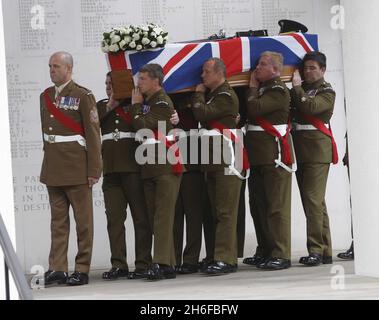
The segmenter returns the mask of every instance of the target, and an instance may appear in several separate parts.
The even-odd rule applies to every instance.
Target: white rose
[[[136,45],[135,41],[133,41],[129,43],[129,47],[133,49],[137,46]]]
[[[119,51],[119,47],[118,44],[114,44],[110,46],[109,47],[109,51],[114,52],[118,52]]]
[[[140,35],[138,33],[134,33],[133,35],[133,39],[136,41],[138,41],[140,39]]]
[[[146,32],[145,30],[143,33],[143,36],[147,36],[148,34],[147,30]]]
[[[150,42],[151,41],[147,38],[143,38],[141,41],[142,44],[145,45],[149,44]]]
[[[150,36],[155,37],[157,37],[155,36],[157,35],[154,31],[150,33]]]
[[[128,27],[126,28],[125,29],[125,34],[130,34],[132,31],[133,30],[129,27]]]
[[[155,41],[151,41],[150,44],[151,47],[154,48],[158,45],[157,44]]]
[[[141,31],[142,30],[146,32],[149,30],[148,26],[144,25],[142,25],[141,27]]]
[[[126,43],[130,43],[132,40],[133,39],[129,36],[125,36],[124,39],[124,40]]]
[[[114,44],[120,42],[121,38],[120,36],[116,35],[113,37],[111,37],[111,44]]]
[[[105,53],[109,53],[110,49],[109,51],[109,46],[107,45],[103,45],[102,47],[102,51]]]
[[[120,48],[123,49],[126,47],[127,43],[125,40],[121,40],[119,44]]]
[[[115,32],[113,30],[110,34],[110,38],[113,38],[115,36]]]
[[[143,46],[142,48],[142,45],[137,45],[136,50],[138,51],[142,50]]]
[[[153,30],[158,36],[163,30],[161,28],[157,27],[156,26]]]
[[[162,36],[158,36],[157,38],[157,42],[159,45],[163,44],[164,41]]]

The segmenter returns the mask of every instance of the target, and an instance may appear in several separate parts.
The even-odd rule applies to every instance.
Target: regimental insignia
[[[98,113],[96,108],[92,108],[90,112],[90,121],[93,123],[98,123],[99,121]]]
[[[65,96],[67,97],[62,97],[58,96],[55,101],[55,104],[59,109],[70,110],[78,111],[79,109],[80,102],[80,98],[71,97]]]
[[[259,97],[263,95],[266,89],[266,87],[263,87],[259,89],[258,94]]]
[[[313,90],[309,90],[306,92],[308,96],[312,98],[316,96],[318,91],[317,89],[311,89]]]
[[[306,102],[307,100],[307,98],[306,97],[302,97],[301,100],[301,102]]]
[[[142,105],[142,112],[144,115],[148,113],[149,113],[150,109],[150,106],[148,105]]]
[[[196,108],[200,108],[201,104],[201,103],[198,102],[194,104],[193,107]]]

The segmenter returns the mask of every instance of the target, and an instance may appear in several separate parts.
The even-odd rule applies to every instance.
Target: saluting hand
[[[94,177],[88,177],[88,182],[89,188],[92,188],[94,184],[95,185],[99,180],[99,179]]]
[[[301,86],[302,82],[302,80],[298,69],[296,69],[293,75],[292,82],[293,87],[297,86]]]
[[[132,90],[132,104],[141,103],[143,103],[144,99],[138,87]]]
[[[113,93],[112,93],[106,106],[108,111],[110,111],[116,108],[120,105],[120,102],[119,101],[114,99],[114,97]]]

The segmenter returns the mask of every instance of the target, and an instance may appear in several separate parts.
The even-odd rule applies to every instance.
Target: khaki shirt
[[[317,118],[326,124],[330,122],[333,112],[335,100],[335,92],[330,84],[325,82],[323,78],[311,84],[303,83],[303,86],[297,86],[291,89],[291,96],[292,100],[291,105],[294,123],[305,124],[309,124],[301,115],[301,113],[307,114]],[[330,138],[318,130],[302,130],[293,132],[293,136],[296,155],[298,163],[332,163],[332,144]]]
[[[255,88],[250,88],[247,93],[247,108],[248,124],[258,125],[255,119],[256,116],[261,116],[271,123],[272,125],[287,124],[288,122],[290,111],[290,94],[288,89],[284,83],[278,77],[265,82],[260,85],[259,89]],[[274,160],[278,158],[278,144],[274,137],[263,131],[247,131],[246,144],[248,151],[250,163],[252,166],[274,164]]]
[[[71,108],[64,108],[59,103],[59,110],[66,115],[83,126],[85,135],[86,147],[84,147],[75,141],[69,142],[50,143],[45,141],[43,145],[44,155],[40,177],[40,181],[45,184],[51,186],[79,185],[88,183],[88,177],[100,178],[102,169],[100,128],[98,115],[96,107],[96,102],[92,93],[88,90],[72,81],[65,86],[59,96],[63,97],[76,98],[77,105],[71,105]],[[40,108],[42,131],[43,134],[68,136],[77,134],[59,122],[48,110],[42,93],[40,97]],[[48,95],[53,103],[55,100],[55,86],[48,88]],[[70,99],[72,103],[75,99]]]
[[[239,100],[233,89],[226,80],[225,82],[213,91],[212,92],[208,91],[205,94],[201,92],[195,92],[192,98],[192,110],[196,119],[201,122],[202,128],[210,130],[212,129],[207,122],[211,121],[215,121],[230,129],[236,129],[236,119],[239,109]],[[230,164],[230,153],[228,144],[226,140],[219,137],[209,137],[209,164],[205,164],[201,165],[201,171],[221,171]],[[203,144],[205,139],[207,141],[208,137],[201,137]],[[219,151],[215,153],[217,160],[214,156],[214,150]],[[217,163],[217,161],[221,158],[221,162]],[[222,149],[226,149],[225,153]]]
[[[107,173],[128,172],[140,172],[140,166],[136,163],[135,156],[135,152],[139,144],[134,138],[129,138],[117,139],[117,135],[121,132],[129,132],[134,133],[135,131],[131,124],[129,124],[121,117],[114,108],[112,111],[107,111],[106,106],[108,99],[98,101],[97,106],[99,116],[102,135],[109,134],[113,134],[115,138],[111,140],[104,140],[102,143],[103,171],[105,176]],[[130,104],[122,107],[125,112],[129,112]]]

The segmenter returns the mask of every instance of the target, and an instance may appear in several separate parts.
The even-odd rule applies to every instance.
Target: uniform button
[[[118,130],[116,127],[115,132],[119,132],[119,128]]]
[[[115,120],[115,123],[118,124],[119,124],[119,120]]]
[[[50,118],[54,118],[54,115],[50,115]]]
[[[51,127],[49,127],[49,131],[52,131],[54,129]]]

